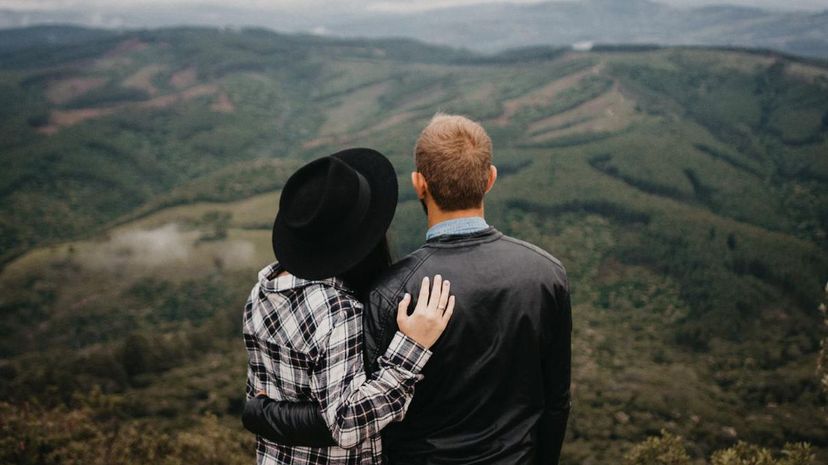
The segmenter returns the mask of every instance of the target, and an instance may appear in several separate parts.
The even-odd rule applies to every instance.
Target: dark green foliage
[[[133,377],[150,371],[151,365],[148,359],[150,352],[150,344],[146,337],[139,334],[134,334],[127,337],[122,348],[121,360],[125,371],[130,377]]]
[[[119,33],[101,29],[91,29],[80,27],[62,25],[58,26],[37,26],[19,29],[6,29],[0,30],[0,52],[17,52],[35,47],[53,47],[57,44],[65,46],[111,38]]]
[[[591,50],[597,52],[639,52],[654,51],[663,48],[663,46],[652,44],[596,44],[592,46]]]
[[[221,284],[219,277],[215,275],[205,275],[199,279],[189,280],[181,285],[173,285],[167,281],[163,281],[147,278],[139,281],[128,290],[128,295],[137,301],[149,305],[151,318],[161,321],[186,321],[201,322],[210,317],[218,309],[229,307],[239,298],[229,293]],[[216,241],[219,237],[211,237]]]
[[[686,201],[690,199],[690,195],[681,191],[677,188],[663,183],[657,179],[650,180],[626,175],[621,173],[618,168],[611,164],[612,155],[601,155],[590,160],[590,166],[609,175],[617,178],[644,192]]]
[[[39,113],[28,117],[26,121],[29,125],[33,127],[38,128],[46,126],[49,122],[49,115],[46,113]]]
[[[36,40],[32,41],[28,44],[21,43],[16,46],[0,49],[0,69],[10,69],[52,67],[65,65],[80,60],[89,60],[99,56],[115,45],[122,39],[113,34],[93,32],[86,37],[80,37],[67,43]],[[12,30],[5,30],[2,35],[7,37],[20,32]]]
[[[541,62],[554,60],[562,56],[568,49],[543,46],[535,46],[508,50],[490,56],[470,58],[460,61],[474,64],[501,65],[511,65],[523,63]]]
[[[123,422],[117,415],[127,402],[123,397],[104,394],[98,389],[89,393],[77,396],[74,400],[80,406],[73,410],[62,408],[46,409],[36,404],[17,404],[0,403],[0,415],[5,420],[0,426],[0,463],[24,465],[42,465],[60,463],[78,465],[106,465],[114,463],[133,465],[152,463],[162,465],[181,465],[192,463],[211,465],[240,465],[253,461],[253,441],[235,425],[221,421],[213,414],[194,419],[179,431],[171,433],[169,427],[160,430],[140,421]]]
[[[716,149],[703,144],[695,144],[694,147],[700,151],[707,154],[716,159],[721,160],[737,168],[759,177],[763,177],[763,173],[758,169],[753,167],[746,160],[740,160],[738,155],[732,155],[724,153]]]
[[[566,213],[597,214],[623,224],[632,225],[649,223],[651,217],[646,213],[640,212],[633,209],[627,208],[622,205],[609,202],[576,201],[559,205],[547,205],[529,201],[514,200],[507,203],[507,208],[511,210],[522,210],[527,212],[536,213],[544,217],[554,217]]]
[[[93,90],[67,102],[65,106],[72,109],[85,108],[104,107],[124,103],[147,100],[150,96],[147,92],[141,89],[125,88],[118,86],[109,86]]]

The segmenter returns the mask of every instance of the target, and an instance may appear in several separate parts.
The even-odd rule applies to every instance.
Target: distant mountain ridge
[[[754,8],[722,5],[688,9],[680,9],[648,0],[617,2],[606,0],[586,0],[582,2],[553,2],[525,5],[494,4],[459,7],[433,12],[387,16],[334,25],[329,28],[331,34],[358,34],[370,37],[395,35],[416,38],[429,42],[454,45],[484,51],[494,51],[534,44],[566,45],[582,42],[682,45],[718,45],[768,48],[805,56],[828,57],[828,13],[776,12]]]
[[[254,26],[289,32],[303,32],[346,37],[406,37],[431,43],[488,52],[535,45],[568,46],[577,42],[586,42],[676,45],[733,46],[771,49],[804,56],[828,58],[828,12],[778,11],[731,5],[679,8],[649,0],[616,1],[612,0],[584,0],[521,4],[489,3],[407,13],[375,13],[311,10],[300,13],[272,8],[259,10],[221,7],[146,7],[130,10],[124,9],[32,11],[0,10],[0,28],[12,28],[40,24],[69,24],[113,28],[155,27],[186,24],[214,26]]]

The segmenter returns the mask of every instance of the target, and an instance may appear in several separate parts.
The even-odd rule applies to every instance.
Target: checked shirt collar
[[[353,295],[353,291],[349,289],[341,279],[335,278],[329,278],[318,280],[308,280],[297,277],[289,273],[279,276],[277,275],[286,270],[277,262],[269,265],[260,270],[258,274],[261,290],[268,292],[281,292],[286,290],[309,286],[315,284],[321,284],[338,289],[347,293]]]

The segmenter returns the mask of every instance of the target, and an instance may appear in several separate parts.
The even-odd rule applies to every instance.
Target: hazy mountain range
[[[527,4],[495,3],[461,6],[424,11],[396,12],[346,8],[334,5],[330,8],[285,9],[274,6],[265,8],[208,6],[194,4],[125,6],[28,10],[0,10],[0,28],[10,28],[46,23],[66,23],[109,28],[134,28],[179,25],[240,26],[260,26],[286,32],[308,32],[316,34],[349,37],[407,37],[427,42],[488,52],[532,45],[568,45],[581,42],[618,43],[648,43],[672,45],[721,45],[773,49],[805,56],[828,57],[828,11],[782,11],[739,6],[708,6],[685,8],[647,0],[582,0]]]

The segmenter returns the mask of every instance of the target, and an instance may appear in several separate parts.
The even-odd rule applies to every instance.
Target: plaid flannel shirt
[[[381,441],[379,433],[389,422],[402,420],[412,398],[415,382],[421,378],[420,372],[432,353],[398,331],[384,355],[379,359],[380,371],[370,379],[365,378],[363,357],[362,306],[340,280],[334,278],[314,281],[300,279],[288,274],[274,278],[280,269],[277,262],[259,271],[259,281],[253,288],[244,310],[243,332],[248,356],[247,398],[252,398],[260,389],[276,400],[313,401],[319,404],[326,423],[339,447],[319,448],[283,446],[257,436],[257,463],[261,465],[282,464],[381,464]]]

